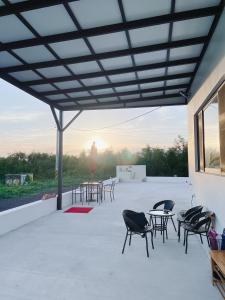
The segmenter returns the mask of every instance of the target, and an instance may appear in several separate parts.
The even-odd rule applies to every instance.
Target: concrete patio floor
[[[145,245],[145,240],[139,237],[133,238],[131,247],[127,247],[124,255],[120,254],[125,234],[125,228],[121,214],[122,210],[127,208],[147,212],[155,202],[164,199],[174,199],[176,203],[176,210],[189,207],[191,199],[191,187],[184,183],[123,183],[116,186],[116,200],[112,203],[108,200],[101,205],[96,207],[88,214],[66,214],[58,212],[42,218],[19,229],[0,237],[0,299],[9,300],[68,300],[72,299],[87,300],[117,300],[151,300],[179,299],[186,300],[220,300],[221,297],[218,292],[211,284],[211,276],[209,258],[196,237],[190,237],[189,252],[186,256],[182,244],[178,244],[176,235],[171,224],[169,228],[169,239],[163,244],[160,234],[155,240],[155,250],[150,249],[150,258],[146,258]]]

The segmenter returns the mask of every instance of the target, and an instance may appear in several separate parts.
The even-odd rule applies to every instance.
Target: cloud
[[[28,122],[32,122],[36,120],[37,120],[45,114],[38,112],[26,112],[14,110],[15,111],[3,111],[3,112],[0,116],[0,123],[15,123]]]

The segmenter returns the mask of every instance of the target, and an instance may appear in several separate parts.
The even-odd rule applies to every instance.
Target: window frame
[[[197,111],[194,116],[194,122],[195,144],[195,171],[200,173],[220,175],[221,176],[225,176],[225,77],[224,75],[216,85]],[[220,168],[207,168],[205,165],[205,142],[204,138],[205,134],[204,112],[210,104],[215,98],[217,96],[218,104],[218,111],[219,133],[219,137],[220,159]]]

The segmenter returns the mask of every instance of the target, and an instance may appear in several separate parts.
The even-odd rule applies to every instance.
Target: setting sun
[[[107,146],[106,142],[102,139],[98,137],[94,137],[96,138],[93,138],[86,143],[85,148],[86,150],[90,150],[93,143],[94,141],[95,143],[95,147],[96,145],[97,150],[102,151],[106,149],[107,147]]]

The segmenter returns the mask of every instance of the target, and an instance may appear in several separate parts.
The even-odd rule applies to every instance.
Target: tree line
[[[175,141],[174,146],[167,149],[157,148],[149,146],[144,147],[140,152],[132,153],[128,150],[124,149],[118,152],[114,152],[109,149],[97,154],[97,166],[96,177],[105,178],[116,176],[116,165],[144,164],[146,167],[147,176],[188,176],[187,142],[180,136]],[[26,154],[22,152],[18,152],[7,156],[8,157],[0,157],[0,177],[1,181],[4,181],[5,174],[29,173],[33,173],[34,179],[38,180],[43,179],[50,179],[55,177],[55,163],[56,155],[45,153],[34,153]],[[82,151],[79,156],[67,155],[63,155],[63,169],[64,175],[74,177],[86,176],[87,178],[90,174],[90,154]]]

